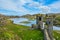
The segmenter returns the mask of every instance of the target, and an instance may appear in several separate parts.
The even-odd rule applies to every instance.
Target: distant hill
[[[36,16],[39,15],[39,16],[43,15],[44,19],[45,22],[47,16],[45,15],[48,15],[52,17],[54,18],[52,19],[56,19],[54,21],[54,25],[59,25],[60,27],[60,13],[50,13],[46,14],[35,14],[33,15],[27,14],[20,17],[31,19],[30,20],[36,19]]]

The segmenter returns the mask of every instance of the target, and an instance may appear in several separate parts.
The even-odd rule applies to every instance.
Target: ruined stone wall
[[[47,32],[51,40],[53,40],[53,34],[52,36],[53,28],[53,18],[47,18]]]

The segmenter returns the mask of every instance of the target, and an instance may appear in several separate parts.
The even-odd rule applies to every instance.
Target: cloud
[[[55,12],[59,12],[60,10],[60,5],[59,7],[60,1],[54,1],[48,0],[50,1],[46,0],[48,1],[44,0],[0,0],[0,9],[0,13],[4,13],[4,11],[3,10],[8,10],[5,12],[5,13],[10,15],[12,12],[14,14],[15,12],[16,16],[18,14],[31,14],[40,13],[44,13]],[[3,9],[2,12],[1,9]],[[10,13],[8,13],[9,11]],[[48,3],[50,4],[47,4]],[[45,5],[46,4],[48,5]],[[55,9],[56,9],[56,10],[55,11]]]
[[[12,2],[8,0],[0,0],[0,8],[2,8],[12,10],[17,10],[17,9],[16,5]]]
[[[59,0],[58,2],[56,2],[50,5],[49,6],[53,8],[60,8],[60,4],[59,6],[60,2]]]
[[[51,10],[50,9],[48,6],[42,5],[44,3],[32,2],[30,3],[26,3],[24,6],[26,9],[32,12],[39,13],[47,13]]]
[[[60,13],[60,4],[59,6],[60,2],[60,1],[58,1],[54,3],[48,6],[50,6],[50,12],[56,13]]]
[[[27,11],[22,5],[27,1],[22,0],[18,0],[17,2],[10,0],[0,0],[0,7],[1,9],[10,10],[18,12],[26,13],[24,12],[29,13],[29,11]],[[15,2],[15,3],[14,4],[14,2]]]

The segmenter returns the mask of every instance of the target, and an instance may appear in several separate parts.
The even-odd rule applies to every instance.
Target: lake
[[[12,20],[14,24],[23,25],[32,27],[31,26],[31,24],[36,24],[36,20],[29,20],[26,18],[13,18],[9,20]],[[53,26],[53,30],[60,30],[60,27]],[[30,23],[25,24],[27,23],[20,23],[24,21],[29,21]]]

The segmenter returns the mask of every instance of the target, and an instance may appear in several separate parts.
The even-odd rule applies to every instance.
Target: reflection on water
[[[36,20],[32,21],[31,19],[31,21],[26,18],[14,18],[9,20],[12,20],[14,24],[24,25],[27,26],[31,26],[31,24],[36,24]],[[60,27],[53,26],[53,30],[60,30]],[[31,23],[26,24],[24,23],[20,23],[24,21],[29,21]]]
[[[53,30],[60,30],[60,27],[53,26]]]

